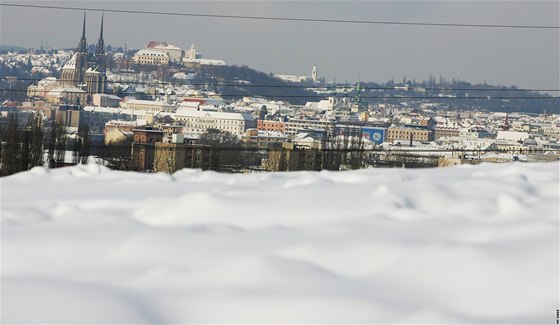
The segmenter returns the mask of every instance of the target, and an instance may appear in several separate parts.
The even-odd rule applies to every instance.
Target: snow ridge
[[[559,184],[559,162],[538,164],[487,164],[439,169],[377,169],[342,172],[310,172],[235,174],[231,175],[185,169],[172,175],[112,171],[94,164],[54,170],[39,168],[0,179],[2,234],[2,323],[83,323],[272,323],[344,322],[349,323],[550,323],[558,304]]]

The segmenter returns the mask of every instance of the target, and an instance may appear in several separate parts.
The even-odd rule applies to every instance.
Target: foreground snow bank
[[[232,175],[186,170],[170,175],[115,172],[96,165],[50,170],[40,168],[1,179],[2,255],[1,322],[80,323],[140,323],[263,322],[474,323],[552,323],[558,303],[559,163],[464,166],[444,169],[380,169],[345,172],[266,173],[246,175]]]

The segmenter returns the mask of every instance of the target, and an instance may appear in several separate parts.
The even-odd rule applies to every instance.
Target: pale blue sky
[[[430,73],[437,77],[456,78],[476,83],[485,81],[492,84],[516,85],[527,88],[560,88],[559,73],[560,31],[536,29],[503,29],[347,24],[246,20],[127,14],[106,12],[105,17],[105,44],[142,48],[151,40],[166,41],[186,49],[194,42],[204,58],[224,59],[228,64],[246,65],[265,72],[302,75],[310,73],[312,65],[318,65],[320,76],[341,82],[362,80],[382,82],[392,78],[400,81],[405,74],[409,79],[426,79]],[[330,19],[402,21],[450,23],[522,25],[559,25],[559,1],[347,1],[343,2],[311,1],[252,1],[206,2],[184,1],[32,1],[2,0],[3,3],[23,3],[92,8],[102,8],[153,11]],[[82,12],[0,7],[0,40],[3,45],[39,46],[42,39],[52,47],[74,47],[80,39]],[[97,41],[99,30],[100,12],[88,12],[87,36],[89,44]]]

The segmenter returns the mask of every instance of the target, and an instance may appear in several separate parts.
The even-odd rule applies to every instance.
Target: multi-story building
[[[437,142],[440,138],[447,137],[457,137],[460,135],[460,131],[458,127],[441,127],[437,126],[432,130],[433,136],[433,140]]]
[[[320,119],[310,119],[294,118],[290,118],[285,124],[285,134],[292,136],[305,129],[321,128],[323,129],[328,127],[332,127],[334,124],[332,121]]]
[[[257,129],[259,130],[268,131],[272,131],[276,132],[285,133],[285,123],[282,121],[266,120],[258,119],[257,122]]]
[[[156,143],[162,142],[163,136],[163,131],[150,129],[134,129],[133,132],[132,155],[136,162],[137,166],[140,170],[150,171],[154,170],[155,148]]]
[[[197,134],[201,134],[210,129],[216,129],[229,132],[240,137],[244,134],[247,129],[256,128],[256,120],[251,114],[241,113],[214,112],[206,111],[195,111],[183,108],[179,108],[174,116],[176,120],[184,124],[183,133]]]
[[[213,152],[211,146],[196,144],[172,143],[158,143],[155,144],[154,163],[154,171],[171,173],[184,168],[197,168],[206,170],[211,168],[211,160]]]
[[[263,162],[263,166],[266,170],[273,171],[287,171],[310,170],[319,171],[324,169],[331,170],[338,170],[340,167],[340,160],[335,158],[335,153],[331,151],[325,151],[318,148],[310,148],[306,146],[302,146],[292,143],[284,142],[281,148],[269,151],[268,156]]]
[[[183,56],[183,52],[182,49],[172,44],[166,43],[167,42],[162,42],[150,41],[146,47],[146,49],[151,50],[159,51],[166,54],[169,58],[169,61],[174,62],[181,62]]]
[[[149,65],[153,65],[164,66],[169,65],[169,57],[166,53],[156,50],[145,49],[139,51],[134,55],[133,60],[134,64]]]
[[[125,102],[121,102],[121,107],[132,110],[152,112],[171,112],[175,111],[175,106],[168,103],[164,101],[155,101],[141,100],[131,99]]]
[[[245,143],[253,147],[256,147],[262,149],[267,149],[276,145],[280,147],[283,142],[287,141],[287,137],[285,134],[274,131],[267,131],[255,129],[248,129],[245,134],[241,139]]]
[[[391,127],[386,130],[386,142],[391,142],[395,140],[402,140],[421,141],[427,142],[430,138],[430,133],[429,129],[419,128]]]
[[[64,86],[53,89],[47,93],[46,98],[49,103],[57,105],[64,104],[69,104],[82,105],[86,103],[88,94],[83,90],[75,87],[67,86]]]

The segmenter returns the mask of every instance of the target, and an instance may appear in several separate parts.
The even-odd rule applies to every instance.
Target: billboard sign
[[[376,144],[380,144],[384,142],[385,140],[385,129],[379,128],[375,128],[365,127],[363,128],[362,129],[362,137],[367,139]]]

